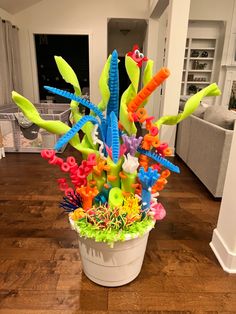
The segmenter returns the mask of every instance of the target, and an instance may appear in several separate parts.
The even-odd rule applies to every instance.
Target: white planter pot
[[[80,254],[84,272],[87,277],[94,282],[102,286],[113,287],[124,285],[130,282],[136,278],[140,272],[142,265],[146,248],[146,246],[150,230],[141,237],[124,241],[117,241],[112,248],[105,243],[101,242],[96,242],[92,239],[88,239],[79,236],[79,242]]]

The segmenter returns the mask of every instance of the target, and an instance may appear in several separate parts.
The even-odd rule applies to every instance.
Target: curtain
[[[22,82],[20,62],[19,46],[19,42],[18,29],[14,26],[8,21],[3,21],[0,17],[0,107],[7,104],[12,103],[11,95],[12,89],[22,94],[22,85],[21,80]]]

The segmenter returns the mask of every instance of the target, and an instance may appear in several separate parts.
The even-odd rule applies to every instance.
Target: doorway
[[[108,22],[108,55],[110,55],[115,48],[118,53],[118,57],[120,61],[119,64],[119,79],[120,93],[120,97],[130,84],[130,81],[125,68],[125,56],[127,52],[131,51],[134,45],[137,44],[142,52],[145,48],[145,43],[147,28],[147,21],[143,19],[135,19],[115,18],[111,18]]]

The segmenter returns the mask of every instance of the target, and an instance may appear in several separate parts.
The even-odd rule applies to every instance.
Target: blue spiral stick
[[[112,158],[114,163],[117,163],[119,159],[120,147],[119,136],[118,121],[116,116],[114,112],[111,112],[110,117],[109,117],[111,129],[112,145]]]
[[[110,96],[109,101],[107,107],[107,116],[109,117],[112,111],[114,112],[118,120],[119,104],[119,81],[118,62],[118,54],[116,50],[112,51],[110,67],[109,74],[109,79],[108,83],[110,92]]]
[[[53,87],[48,86],[44,86],[44,88],[52,93],[53,93],[77,102],[88,108],[94,112],[100,119],[102,123],[106,123],[106,120],[101,110],[98,109],[96,105],[95,105],[89,101],[81,97],[77,96],[72,93]]]
[[[168,160],[162,157],[155,153],[145,150],[141,148],[138,148],[137,151],[141,154],[145,155],[150,158],[159,163],[168,169],[174,172],[179,173],[180,173],[180,171],[179,167],[173,164]]]
[[[93,124],[97,124],[99,125],[100,133],[102,141],[104,141],[104,135],[99,123],[99,122],[95,117],[89,116],[84,116],[66,133],[58,140],[54,147],[57,150],[61,149],[65,144],[69,142],[70,139],[74,137],[83,126],[88,122],[92,122]]]

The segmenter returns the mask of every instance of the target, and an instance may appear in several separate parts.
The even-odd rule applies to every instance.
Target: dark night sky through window
[[[43,88],[44,84],[73,92],[73,88],[63,80],[57,68],[54,58],[55,55],[63,57],[70,65],[73,69],[78,77],[81,89],[85,88],[89,88],[89,50],[88,35],[57,35],[35,34],[35,42],[37,62],[40,101],[46,100],[46,96],[53,96]],[[68,100],[59,96],[55,96],[54,102],[69,102]]]

